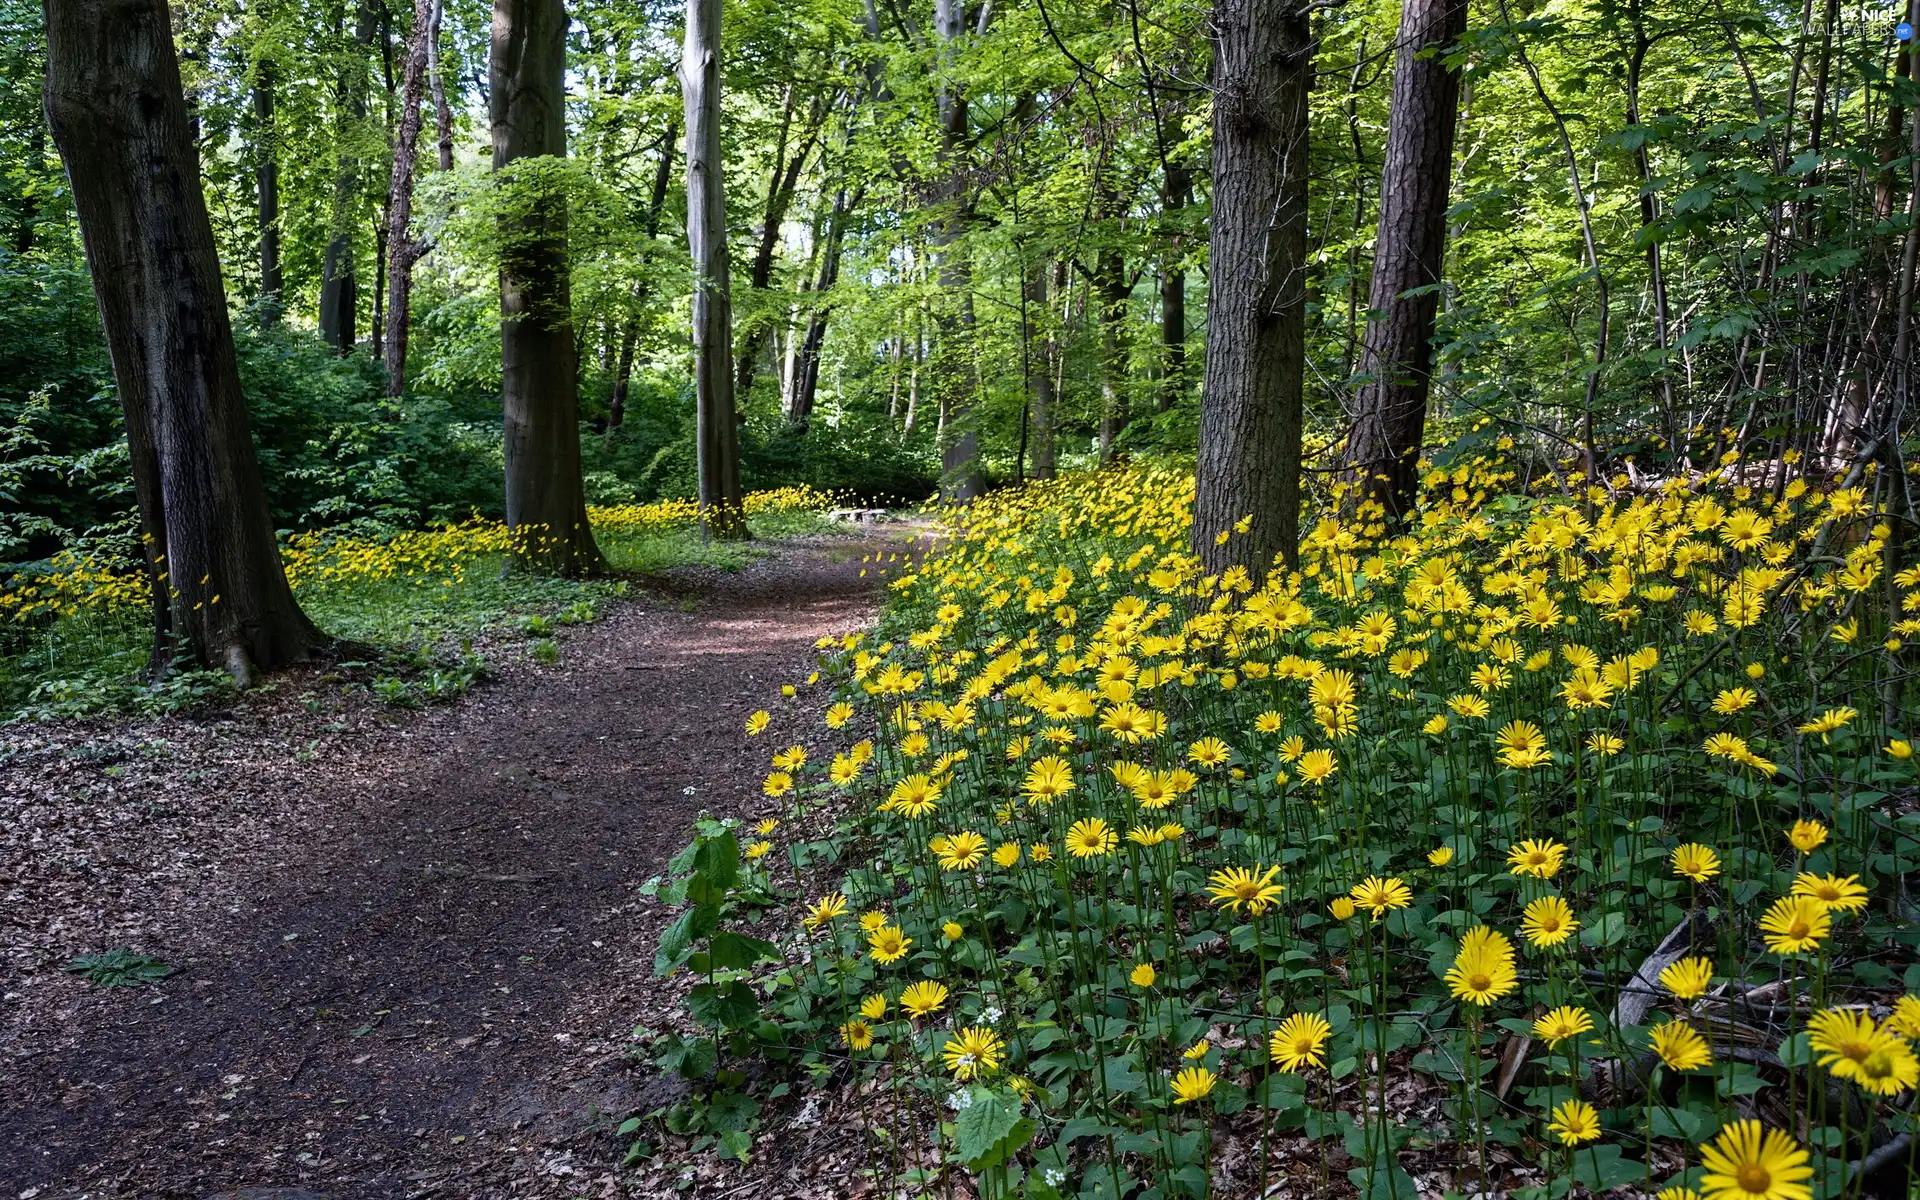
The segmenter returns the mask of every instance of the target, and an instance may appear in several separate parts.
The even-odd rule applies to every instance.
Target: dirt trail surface
[[[638,890],[679,846],[698,809],[756,814],[766,746],[742,738],[745,714],[765,704],[780,724],[803,720],[799,703],[779,704],[778,686],[804,678],[817,636],[854,629],[872,615],[879,578],[861,573],[862,555],[904,544],[878,536],[787,545],[738,574],[675,574],[653,598],[617,604],[602,622],[568,632],[559,668],[514,667],[458,704],[413,715],[283,681],[279,695],[209,718],[0,731],[0,925],[7,949],[0,1014],[0,1198],[225,1196],[256,1187],[264,1197],[613,1196],[611,1124],[660,1102],[659,1083],[624,1061],[633,1025],[664,1003],[648,965],[666,913]],[[97,989],[58,969],[76,954],[128,945],[183,969],[158,987]]]

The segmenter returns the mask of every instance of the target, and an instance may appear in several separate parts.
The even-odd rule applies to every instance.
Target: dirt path
[[[245,1187],[299,1188],[334,1199],[605,1194],[600,1175],[614,1139],[581,1137],[653,1102],[646,1073],[622,1067],[629,1032],[659,998],[646,969],[662,915],[636,888],[661,870],[697,809],[756,812],[764,747],[741,738],[743,716],[804,676],[818,636],[855,627],[870,615],[877,579],[858,573],[872,541],[785,548],[741,573],[676,580],[698,607],[634,603],[570,638],[559,670],[517,669],[458,705],[409,717],[305,715],[292,705],[214,723],[225,732],[157,723],[105,752],[89,730],[44,737],[0,759],[8,855],[0,860],[10,961],[0,1022],[0,1197],[206,1197]],[[93,989],[56,969],[71,954],[140,938],[138,946],[186,969],[155,989]],[[92,838],[59,840],[63,807],[114,814]],[[174,749],[153,766],[140,748],[156,740]]]

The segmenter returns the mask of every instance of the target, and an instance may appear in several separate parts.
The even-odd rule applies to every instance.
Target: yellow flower
[[[890,923],[888,918],[883,912],[876,910],[869,910],[861,915],[859,921],[862,931],[870,934]]]
[[[1388,911],[1409,907],[1412,902],[1412,893],[1398,877],[1383,878],[1376,876],[1369,876],[1350,890],[1350,897],[1356,906],[1371,911],[1374,920],[1380,920]]]
[[[1621,753],[1624,749],[1624,741],[1616,735],[1600,731],[1596,731],[1588,735],[1586,746],[1593,753],[1601,757],[1609,757]]]
[[[802,923],[810,931],[817,930],[823,925],[844,914],[847,907],[846,897],[841,893],[835,892],[827,895],[816,901]]]
[[[1437,736],[1445,733],[1448,727],[1448,720],[1445,714],[1437,714],[1428,720],[1423,727],[1423,731],[1427,734]]]
[[[1076,858],[1100,857],[1108,854],[1117,846],[1118,836],[1103,819],[1095,817],[1076,821],[1068,830],[1065,841],[1068,851]]]
[[[1480,926],[1468,931],[1461,941],[1454,965],[1444,977],[1454,998],[1485,1006],[1514,990],[1517,980],[1511,944],[1503,934],[1486,926]]]
[[[1663,1189],[1656,1193],[1655,1200],[1703,1200],[1700,1194],[1689,1188],[1682,1186],[1675,1186]]]
[[[1887,1026],[1904,1037],[1911,1039],[1920,1038],[1920,998],[1909,994],[1901,997],[1895,1004],[1893,1012],[1888,1019]]]
[[[1823,844],[1828,838],[1828,828],[1816,820],[1797,820],[1787,833],[1788,840],[1800,852],[1809,853]]]
[[[948,942],[958,941],[964,934],[964,928],[956,922],[948,921],[942,925],[942,937]]]
[[[758,840],[745,847],[743,852],[746,858],[750,861],[758,860],[770,852],[773,847],[773,842],[766,840]]]
[[[1209,737],[1198,740],[1191,745],[1188,757],[1197,765],[1205,767],[1216,767],[1225,764],[1231,756],[1231,750],[1224,741],[1216,737]]]
[[[1050,861],[1053,856],[1053,851],[1048,843],[1038,842],[1032,844],[1029,848],[1029,854],[1034,863],[1044,863]]]
[[[1858,876],[1819,875],[1803,871],[1794,878],[1790,893],[1795,896],[1809,896],[1819,901],[1829,909],[1850,913],[1862,910],[1868,903],[1867,889],[1858,883]]]
[[[792,776],[784,771],[773,771],[766,776],[763,782],[763,793],[770,797],[780,797],[794,790],[794,782]]]
[[[1151,964],[1143,963],[1135,966],[1128,977],[1133,985],[1143,988],[1151,988],[1157,980],[1157,972]]]
[[[847,724],[855,714],[854,706],[849,703],[842,701],[834,704],[827,709],[825,715],[825,722],[828,728],[837,730]]]
[[[1714,1143],[1700,1147],[1705,1173],[1700,1182],[1707,1200],[1811,1200],[1813,1190],[1805,1181],[1813,1174],[1808,1155],[1785,1131],[1763,1129],[1759,1121],[1750,1119],[1724,1125]]]
[[[1182,1058],[1191,1060],[1203,1058],[1208,1052],[1211,1044],[1207,1038],[1203,1038],[1182,1052]]]
[[[1057,756],[1048,756],[1037,761],[1030,767],[1023,785],[1023,791],[1033,803],[1047,804],[1074,789],[1076,785],[1071,765],[1064,759]]]
[[[1672,1070],[1685,1071],[1708,1065],[1713,1060],[1708,1042],[1685,1020],[1674,1020],[1655,1026],[1649,1033],[1651,1047],[1661,1060]]]
[[[970,870],[978,866],[985,856],[987,843],[983,835],[970,831],[963,831],[948,837],[937,837],[929,845],[936,855],[942,868],[949,870]]]
[[[1447,702],[1449,707],[1455,714],[1464,718],[1483,719],[1490,714],[1490,705],[1483,697],[1469,694],[1452,696]]]
[[[1671,853],[1670,862],[1675,873],[1698,883],[1706,883],[1720,872],[1720,861],[1715,850],[1698,843],[1687,843],[1676,847]]]
[[[941,788],[924,773],[917,773],[909,775],[895,784],[890,793],[887,803],[893,810],[903,816],[916,819],[930,814],[937,806],[940,796]]]
[[[1563,1145],[1574,1146],[1596,1139],[1600,1136],[1600,1120],[1597,1112],[1591,1104],[1577,1099],[1570,1099],[1555,1107],[1546,1131],[1555,1135]]]
[[[770,835],[778,828],[779,820],[772,818],[762,820],[755,825],[755,832],[762,836]]]
[[[1205,1098],[1215,1088],[1216,1078],[1213,1073],[1203,1067],[1189,1066],[1178,1072],[1172,1079],[1171,1088],[1177,1104],[1191,1103]]]
[[[1329,905],[1330,914],[1336,919],[1343,921],[1353,917],[1357,911],[1357,907],[1353,900],[1345,896],[1341,896],[1332,900]]]
[[[763,732],[769,724],[771,719],[771,714],[765,710],[758,710],[748,716],[745,725],[746,733],[750,736],[756,736]]]
[[[1021,856],[1021,846],[1017,843],[1004,843],[995,849],[992,856],[994,863],[1003,868],[1009,868],[1017,864]]]
[[[1902,739],[1891,739],[1885,748],[1886,753],[1895,759],[1904,761],[1912,758],[1914,751],[1910,741]]]
[[[1532,1032],[1534,1037],[1553,1046],[1566,1039],[1593,1030],[1592,1016],[1586,1010],[1570,1006],[1562,1006],[1548,1012],[1534,1022]]]
[[[1854,1082],[1873,1095],[1892,1096],[1920,1084],[1920,1060],[1904,1040],[1886,1033],[1854,1075]]]
[[[1766,672],[1765,666],[1758,662],[1754,662],[1747,665],[1744,669],[1746,675],[1751,679],[1758,680],[1764,677]]]
[[[998,1069],[1005,1047],[1001,1039],[988,1027],[974,1026],[959,1031],[948,1038],[943,1049],[942,1056],[949,1071],[959,1080],[967,1081]]]
[[[1239,867],[1231,867],[1213,872],[1210,878],[1210,893],[1214,903],[1236,912],[1243,904],[1251,915],[1262,915],[1283,890],[1284,886],[1273,882],[1279,872],[1279,866],[1270,866],[1260,875]]]
[[[1710,985],[1714,971],[1713,962],[1703,957],[1693,956],[1679,959],[1662,970],[1658,977],[1659,983],[1679,999],[1691,1000],[1703,995]]]
[[[1528,942],[1535,947],[1554,947],[1566,942],[1581,923],[1575,919],[1570,907],[1564,899],[1558,896],[1545,896],[1535,899],[1526,906],[1523,913],[1522,931]]]
[[[804,766],[808,758],[807,750],[801,745],[793,745],[773,755],[771,765],[779,770],[794,771]]]
[[[1297,1013],[1285,1019],[1269,1036],[1269,1053],[1271,1061],[1285,1071],[1296,1072],[1306,1066],[1325,1066],[1324,1047],[1331,1034],[1331,1025],[1319,1014]]]
[[[1792,954],[1816,948],[1830,934],[1830,920],[1827,906],[1815,897],[1802,895],[1784,897],[1774,903],[1762,917],[1759,924],[1769,951],[1781,954]]]
[[[1560,869],[1568,847],[1551,839],[1526,839],[1510,848],[1507,860],[1512,874],[1549,879]]]
[[[844,1043],[853,1051],[864,1051],[873,1045],[873,1037],[871,1027],[866,1020],[854,1020],[840,1025],[840,1032]]]
[[[1752,688],[1741,686],[1720,691],[1711,705],[1714,712],[1724,715],[1731,715],[1742,711],[1757,702],[1757,692]]]
[[[912,942],[898,926],[884,925],[869,934],[869,954],[877,963],[890,964],[904,957]]]
[[[1451,863],[1455,854],[1451,846],[1442,846],[1428,852],[1426,857],[1429,864],[1435,867],[1444,867]]]
[[[884,994],[872,994],[863,999],[859,1010],[862,1017],[868,1020],[880,1020],[885,1014],[888,1007],[888,1000]]]
[[[903,990],[899,1002],[902,1008],[914,1018],[924,1018],[938,1011],[945,1003],[949,996],[949,990],[938,981],[922,980],[912,984]],[[871,997],[881,1001],[881,1006],[884,1011],[884,997]]]
[[[1843,728],[1853,719],[1858,716],[1858,711],[1852,707],[1842,707],[1825,710],[1810,720],[1798,726],[1798,731],[1804,734],[1820,734],[1823,742],[1829,741],[1831,733]]]
[[[1319,784],[1324,782],[1336,772],[1338,767],[1332,751],[1325,749],[1317,749],[1305,753],[1299,758],[1298,767],[1301,778],[1308,783]]]

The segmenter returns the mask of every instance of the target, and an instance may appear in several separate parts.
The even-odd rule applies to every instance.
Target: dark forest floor
[[[649,971],[654,941],[669,915],[637,889],[663,869],[699,809],[758,816],[766,745],[742,737],[745,714],[764,704],[784,723],[818,719],[812,704],[779,703],[778,685],[805,678],[818,636],[860,626],[877,604],[879,576],[860,574],[863,554],[905,548],[899,535],[786,543],[736,575],[694,569],[647,583],[647,594],[564,636],[559,667],[515,666],[455,705],[411,714],[298,674],[228,712],[131,724],[98,722],[0,729],[0,1197],[211,1197],[244,1188],[296,1188],[337,1200],[400,1197],[615,1196],[616,1121],[666,1100],[652,1070],[628,1065],[632,1029],[671,1002]],[[182,968],[163,985],[95,988],[59,969],[76,954],[126,946]]]

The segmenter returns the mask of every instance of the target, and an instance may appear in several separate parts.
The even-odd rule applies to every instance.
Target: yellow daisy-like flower
[[[1021,846],[1017,843],[1004,843],[994,850],[992,859],[995,864],[1003,868],[1010,868],[1019,862],[1021,855]]]
[[[949,996],[949,989],[937,981],[923,980],[909,985],[902,993],[899,1001],[901,1008],[916,1018],[924,1018],[938,1011],[945,1003]],[[883,1006],[885,998],[880,998]]]
[[[868,1020],[880,1020],[888,1010],[888,998],[882,994],[871,994],[862,1000],[859,1010],[862,1017]]]
[[[998,1035],[987,1027],[973,1026],[957,1032],[948,1038],[941,1054],[947,1068],[958,1080],[966,1081],[998,1070],[1005,1047]]]
[[[1672,1020],[1654,1027],[1649,1034],[1651,1048],[1666,1066],[1673,1070],[1686,1071],[1708,1065],[1712,1060],[1711,1050],[1705,1039],[1685,1020]]]
[[[1774,903],[1758,922],[1767,947],[1773,953],[1790,954],[1814,949],[1829,936],[1831,930],[1828,906],[1815,897],[1802,895],[1784,897]]]
[[[1824,742],[1830,741],[1830,734],[1843,728],[1859,715],[1856,709],[1844,706],[1825,710],[1810,720],[1798,726],[1798,731],[1804,734],[1819,734]]]
[[[1714,972],[1713,962],[1703,957],[1693,956],[1679,959],[1662,970],[1658,977],[1659,983],[1680,1000],[1693,1000],[1704,994],[1711,983]]]
[[[1251,915],[1262,915],[1283,890],[1284,886],[1273,882],[1279,873],[1279,866],[1271,866],[1258,876],[1245,868],[1231,867],[1216,871],[1210,877],[1210,893],[1214,903],[1231,911],[1238,911],[1243,905]]]
[[[1887,1022],[1887,1026],[1904,1037],[1911,1039],[1920,1038],[1920,997],[1905,994],[1895,1002],[1894,1009]]]
[[[1445,979],[1454,998],[1486,1006],[1518,987],[1511,943],[1503,934],[1489,927],[1480,926],[1469,930],[1462,940],[1453,966],[1446,973]]]
[[[866,1020],[854,1020],[840,1025],[840,1033],[844,1043],[848,1048],[856,1052],[866,1050],[872,1046],[874,1040],[871,1027]]]
[[[779,797],[794,791],[794,780],[788,772],[775,770],[769,773],[763,781],[763,793],[770,797]]]
[[[1209,737],[1198,740],[1189,747],[1188,758],[1197,765],[1210,768],[1225,764],[1231,758],[1231,750],[1224,741],[1216,737]]]
[[[1757,692],[1752,688],[1741,686],[1723,690],[1718,693],[1712,704],[1713,711],[1723,715],[1732,715],[1744,710],[1758,701]]]
[[[1151,988],[1157,980],[1157,973],[1153,965],[1146,963],[1135,965],[1129,976],[1129,981],[1135,986],[1143,988]]]
[[[944,940],[950,943],[959,940],[964,934],[964,928],[957,922],[947,921],[942,926],[942,935]]]
[[[1449,708],[1458,716],[1471,719],[1483,719],[1490,714],[1490,705],[1484,697],[1471,694],[1461,694],[1449,698],[1447,702]]]
[[[771,719],[771,714],[766,710],[757,710],[748,716],[745,723],[745,730],[748,736],[757,736],[767,728]]]
[[[878,910],[870,910],[863,913],[859,919],[859,923],[863,932],[870,934],[890,923],[886,914]]]
[[[1563,1145],[1574,1146],[1597,1139],[1601,1132],[1599,1115],[1592,1105],[1582,1100],[1574,1099],[1563,1102],[1553,1109],[1547,1131],[1557,1137]]]
[[[1682,1186],[1676,1186],[1663,1189],[1656,1193],[1655,1200],[1705,1200],[1695,1190]]]
[[[758,840],[747,845],[743,852],[745,857],[750,861],[755,861],[767,855],[773,849],[773,842],[766,840]]]
[[[1448,718],[1443,714],[1436,714],[1423,725],[1423,732],[1429,735],[1437,736],[1445,733],[1449,726]]]
[[[848,702],[842,701],[834,704],[827,709],[824,716],[825,723],[829,729],[839,729],[846,725],[855,714],[854,706]]]
[[[1313,784],[1321,784],[1337,772],[1338,765],[1331,750],[1325,749],[1316,749],[1300,756],[1297,766],[1301,780]]]
[[[1454,851],[1451,846],[1442,846],[1428,852],[1426,857],[1429,864],[1435,867],[1445,867],[1453,861]]]
[[[1149,711],[1134,703],[1129,702],[1111,706],[1101,715],[1099,727],[1123,743],[1132,744],[1157,738],[1166,726],[1166,714]]]
[[[1076,821],[1066,833],[1065,844],[1070,854],[1081,859],[1103,856],[1112,852],[1118,843],[1118,836],[1103,819],[1095,817]]]
[[[1830,909],[1851,913],[1863,909],[1868,902],[1867,888],[1859,884],[1857,876],[1821,875],[1803,872],[1795,876],[1791,889],[1791,895],[1813,897]]]
[[[1812,1190],[1806,1181],[1813,1175],[1807,1150],[1801,1149],[1790,1135],[1778,1130],[1764,1130],[1759,1121],[1750,1119],[1726,1124],[1713,1143],[1700,1146],[1704,1176],[1700,1182],[1707,1200],[1811,1200]]]
[[[936,838],[929,844],[943,869],[952,870],[970,870],[978,866],[985,858],[987,842],[983,835],[970,831],[963,831],[948,837]]]
[[[1042,842],[1030,844],[1028,851],[1030,857],[1035,864],[1045,863],[1053,859],[1053,851],[1049,844]]]
[[[1178,1072],[1172,1079],[1171,1088],[1176,1104],[1192,1103],[1204,1099],[1215,1087],[1217,1080],[1212,1072],[1203,1067],[1189,1066]]]
[[[1559,1042],[1592,1030],[1594,1026],[1591,1015],[1584,1009],[1571,1006],[1562,1006],[1552,1010],[1535,1020],[1532,1029],[1533,1036],[1551,1046],[1557,1046]]]
[[[772,818],[766,818],[757,823],[755,827],[755,832],[764,837],[772,834],[779,827],[779,820]]]
[[[1551,839],[1526,839],[1510,848],[1507,860],[1512,874],[1550,879],[1561,867],[1567,847]]]
[[[1369,910],[1376,921],[1383,917],[1388,911],[1405,908],[1411,905],[1413,897],[1409,888],[1397,877],[1369,876],[1350,890],[1349,896],[1358,908]]]
[[[1323,1016],[1309,1013],[1296,1013],[1285,1019],[1270,1035],[1268,1048],[1271,1061],[1285,1071],[1296,1072],[1307,1066],[1325,1066],[1324,1049],[1332,1028]]]
[[[1787,833],[1788,840],[1800,853],[1810,853],[1826,842],[1829,830],[1819,821],[1802,819],[1796,821]]]
[[[1676,847],[1671,853],[1670,864],[1675,873],[1697,883],[1706,883],[1720,872],[1721,866],[1717,853],[1712,849],[1700,843],[1687,843]]]
[[[929,776],[923,773],[916,773],[907,776],[895,784],[890,793],[888,803],[892,810],[903,816],[916,819],[930,814],[938,805],[941,789]]]
[[[1557,946],[1567,941],[1580,925],[1566,901],[1558,896],[1543,896],[1529,903],[1523,911],[1522,932],[1530,945],[1543,948]]]
[[[1210,1042],[1208,1038],[1203,1038],[1182,1052],[1182,1058],[1190,1060],[1204,1058],[1210,1048]]]
[[[785,771],[796,771],[803,767],[808,759],[808,754],[804,746],[794,745],[774,754],[771,761],[772,767]]]
[[[836,892],[827,895],[815,902],[802,922],[806,929],[813,932],[847,911],[847,900],[844,894]]]
[[[1597,731],[1588,735],[1585,743],[1589,751],[1600,757],[1610,757],[1621,753],[1626,746],[1622,738],[1609,733]]]
[[[1857,1080],[1876,1052],[1907,1048],[1904,1040],[1893,1030],[1879,1027],[1865,1011],[1851,1009],[1829,1009],[1815,1014],[1808,1022],[1809,1045],[1821,1066],[1837,1077]],[[1880,1083],[1889,1077],[1888,1070],[1893,1064],[1891,1059],[1883,1059],[1875,1081]]]
[[[1057,756],[1047,756],[1030,765],[1022,790],[1031,802],[1044,805],[1052,802],[1075,788],[1076,784],[1070,762]]]
[[[913,940],[905,935],[901,928],[891,925],[884,925],[869,934],[869,954],[875,961],[884,965],[893,963],[904,957]]]
[[[1329,905],[1330,914],[1337,920],[1343,921],[1349,919],[1355,915],[1357,907],[1353,900],[1345,896],[1340,896],[1332,900]]]

